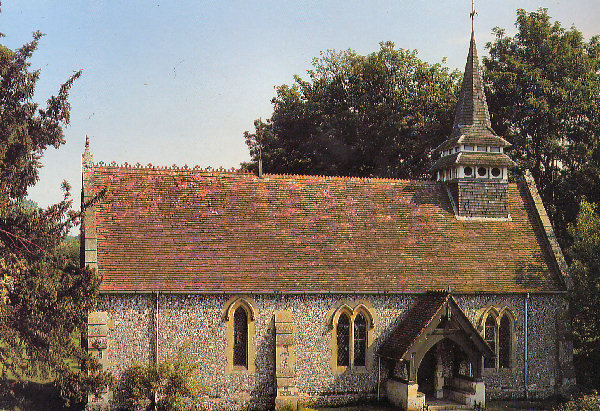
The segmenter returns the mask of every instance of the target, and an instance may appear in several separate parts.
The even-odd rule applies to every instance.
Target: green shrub
[[[196,378],[196,374],[199,364],[193,363],[180,351],[174,359],[163,361],[156,364],[136,364],[125,371],[121,380],[120,389],[121,405],[127,410],[136,410],[179,411],[190,407],[201,390]]]
[[[582,397],[575,398],[564,404],[563,404],[554,410],[561,411],[589,411],[600,410],[600,396],[596,393],[594,394],[580,396]]]

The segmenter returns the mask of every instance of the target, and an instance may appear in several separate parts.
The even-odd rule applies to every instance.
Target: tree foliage
[[[573,260],[570,269],[574,282],[574,296],[572,305],[576,368],[579,373],[579,382],[591,385],[597,389],[600,388],[600,375],[597,370],[600,365],[600,228],[600,216],[596,205],[583,201],[575,224],[571,226],[570,231],[573,238],[573,244],[569,253]]]
[[[125,371],[121,380],[121,390],[122,404],[126,409],[137,410],[178,411],[190,408],[193,400],[199,392],[200,388],[196,380],[196,374],[199,364],[192,362],[181,349],[174,359],[162,361],[157,364],[136,364]]]
[[[0,375],[3,379],[12,378],[21,381],[32,378],[40,379],[55,378],[55,383],[65,398],[82,400],[87,390],[99,388],[107,381],[108,375],[98,371],[98,366],[73,338],[74,334],[86,327],[87,312],[94,305],[100,281],[94,273],[56,255],[57,248],[78,219],[78,214],[71,210],[72,201],[68,183],[63,183],[64,197],[61,202],[43,209],[32,206],[25,198],[28,188],[37,182],[43,151],[50,146],[58,147],[65,142],[62,127],[70,121],[69,89],[82,72],[76,72],[61,86],[57,95],[49,98],[45,107],[41,108],[32,100],[40,71],[29,71],[29,60],[36,49],[42,34],[36,31],[32,41],[13,51],[0,44],[0,301]]]
[[[600,39],[596,36],[585,42],[580,32],[574,28],[566,30],[557,21],[553,23],[545,8],[529,13],[519,9],[516,22],[517,32],[513,37],[506,36],[503,29],[495,28],[496,39],[488,44],[489,57],[484,60],[486,69],[489,105],[495,130],[513,144],[512,157],[522,169],[530,169],[538,186],[562,245],[568,245],[567,225],[575,220],[579,201],[585,197],[594,202],[600,200],[600,152],[598,147],[600,95]]]
[[[449,135],[452,125],[454,106],[458,89],[459,74],[448,70],[440,64],[431,65],[420,60],[416,52],[397,48],[392,42],[380,43],[380,50],[363,57],[350,50],[341,52],[329,51],[313,60],[313,69],[308,71],[308,80],[295,75],[293,85],[282,85],[276,88],[277,95],[272,101],[274,108],[272,116],[267,121],[256,120],[254,133],[243,133],[253,160],[247,167],[255,170],[261,149],[265,172],[277,173],[314,174],[414,178],[426,174],[431,162],[429,153]]]
[[[554,409],[558,411],[596,411],[600,410],[600,395],[593,393],[595,394],[584,395],[574,398],[564,404],[562,404]]]

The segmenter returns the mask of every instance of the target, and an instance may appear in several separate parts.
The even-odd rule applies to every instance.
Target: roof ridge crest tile
[[[316,178],[328,180],[338,180],[343,181],[352,180],[365,181],[369,181],[394,182],[426,182],[430,180],[426,179],[409,179],[401,178],[385,177],[381,177],[373,176],[375,177],[357,176],[340,176],[320,175],[298,174],[276,173],[265,173],[264,176],[268,176],[272,178],[282,177],[300,179],[306,180],[312,178]],[[249,172],[248,172],[250,174],[254,174]]]

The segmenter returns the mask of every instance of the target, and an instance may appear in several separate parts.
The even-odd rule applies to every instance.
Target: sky
[[[294,73],[305,77],[313,59],[322,51],[352,49],[363,55],[377,50],[379,42],[391,40],[400,48],[418,50],[420,58],[431,63],[440,62],[445,57],[449,68],[463,70],[469,43],[471,0],[395,0],[297,1],[287,0],[203,1],[81,0],[61,1],[39,0],[5,1],[0,6],[0,31],[6,35],[0,42],[13,50],[31,40],[32,32],[39,30],[45,34],[32,60],[32,69],[42,70],[34,100],[43,104],[75,70],[83,69],[83,76],[74,83],[70,94],[71,124],[65,128],[66,144],[57,149],[51,148],[44,154],[39,182],[29,190],[29,197],[43,207],[61,201],[60,183],[65,179],[72,184],[77,208],[81,183],[81,158],[87,133],[94,161],[136,164],[206,166],[231,168],[250,158],[243,137],[244,130],[252,130],[254,119],[271,117],[274,86],[292,83]],[[485,44],[493,39],[492,28],[498,26],[513,34],[517,7],[532,11],[546,7],[550,16],[568,28],[574,25],[587,38],[600,33],[600,2],[596,0],[476,0],[475,32],[480,56],[486,55]]]

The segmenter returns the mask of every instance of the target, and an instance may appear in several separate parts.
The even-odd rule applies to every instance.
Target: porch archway
[[[418,375],[421,365],[425,358],[424,368],[421,372],[421,379],[432,378],[424,369],[429,367],[429,374],[434,363],[435,371],[433,389],[424,384],[425,391],[433,391],[435,398],[444,398],[471,406],[485,406],[485,387],[482,378],[484,357],[494,356],[491,348],[464,313],[450,294],[437,292],[420,296],[401,322],[393,329],[387,339],[381,346],[378,353],[381,357],[394,360],[398,369],[403,370],[404,379],[397,379],[392,383],[401,391],[407,393],[398,405],[407,410],[408,404],[415,405],[425,401],[425,395],[420,388]],[[469,373],[460,374],[460,364],[449,363],[453,373],[447,371],[445,376],[441,366],[440,354],[434,362],[429,353],[433,349],[444,353],[443,345],[437,344],[444,344],[459,353],[469,367]],[[448,347],[446,351],[452,351]]]

